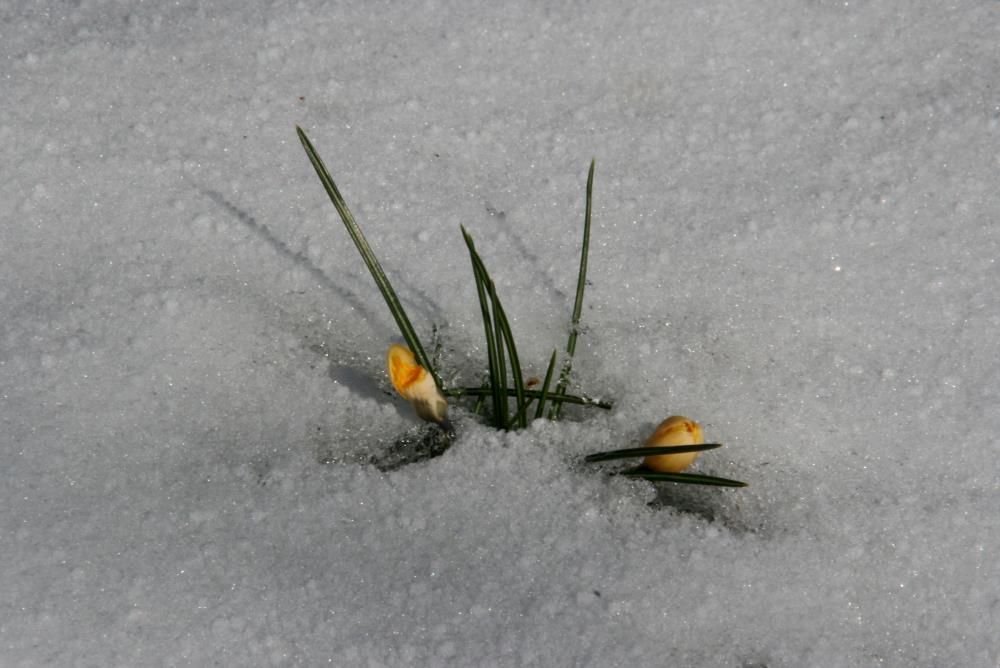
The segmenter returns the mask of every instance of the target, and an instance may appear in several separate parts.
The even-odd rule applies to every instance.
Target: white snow
[[[6,0],[0,11],[0,666],[280,665],[391,666],[1000,666],[1000,295],[1000,61],[997,2],[827,1],[506,3],[139,2]],[[498,285],[530,374],[541,375],[552,348],[564,346],[576,277],[587,165],[597,157],[590,277],[574,389],[614,399],[612,412],[569,410],[569,419],[499,434],[453,407],[461,436],[445,455],[385,473],[365,462],[420,426],[384,376],[384,350],[400,335],[295,137],[294,123],[303,125],[327,163],[426,341],[440,328],[443,370],[451,382],[474,383],[486,368],[479,313],[459,223],[469,228]],[[586,453],[636,445],[671,413],[694,417],[725,448],[701,455],[694,470],[749,481],[737,491],[613,479],[579,462]]]

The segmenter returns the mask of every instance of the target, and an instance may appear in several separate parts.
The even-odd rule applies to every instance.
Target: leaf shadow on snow
[[[198,183],[185,175],[185,181],[194,189],[224,210],[237,221],[274,250],[279,257],[288,260],[307,273],[326,289],[333,293],[363,319],[369,322],[379,322],[379,318],[366,302],[344,287],[311,260],[304,252],[295,250],[279,237],[264,223],[258,221],[256,217],[230,201],[221,193]],[[423,291],[408,283],[404,277],[394,276],[395,284],[401,284],[405,293],[420,303],[419,307],[428,319],[435,322],[445,320],[442,312],[436,301]],[[344,272],[353,279],[360,276],[350,272]]]
[[[221,193],[187,179],[191,186],[229,214],[268,245],[281,257],[301,268],[365,319],[374,321],[374,313],[354,295],[344,289],[302,252],[294,250],[252,215],[226,199]],[[362,459],[383,471],[395,470],[404,466],[439,456],[449,447],[450,442],[446,434],[437,428],[422,428],[408,430],[389,445],[368,456],[354,459]],[[307,348],[324,358],[328,363],[327,374],[334,383],[345,387],[360,398],[383,401],[388,394],[369,374],[350,365],[334,361],[328,341],[316,332],[309,332],[301,337]],[[333,440],[321,425],[311,430],[318,463],[325,464],[337,461]],[[418,290],[413,290],[433,315],[440,315],[439,309],[428,296]]]
[[[193,188],[224,210],[261,240],[268,244],[280,257],[287,259],[308,273],[323,286],[330,290],[359,313],[368,319],[373,315],[364,303],[355,296],[342,288],[307,256],[303,252],[294,250],[285,242],[276,236],[266,224],[260,222],[252,215],[226,199],[221,193],[186,179]]]
[[[522,237],[517,230],[517,226],[508,222],[506,211],[497,208],[489,200],[484,200],[484,207],[489,218],[494,220],[499,224],[494,226],[495,230],[507,238],[509,247],[515,251],[515,255],[530,266],[533,274],[544,289],[545,294],[551,295],[552,304],[566,303],[570,297],[556,282],[552,276],[552,272],[542,260],[539,254]]]
[[[679,513],[691,516],[712,524],[717,524],[736,534],[769,534],[766,518],[750,499],[741,498],[748,493],[744,490],[724,490],[694,485],[664,483],[656,485],[655,497],[648,505],[654,509],[669,508]]]

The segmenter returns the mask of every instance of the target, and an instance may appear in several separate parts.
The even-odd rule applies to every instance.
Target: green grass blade
[[[412,325],[402,305],[365,237],[349,209],[318,153],[302,129],[296,124],[296,131],[306,153],[326,191],[338,212],[354,243],[362,257],[397,324],[404,339],[412,351],[418,363],[432,374],[440,389],[441,382]]]
[[[490,279],[487,285],[488,292],[491,298],[495,320],[505,343],[510,363],[517,408],[517,414],[515,418],[522,429],[527,426],[523,375],[512,331],[504,309],[497,295],[494,282]],[[486,271],[485,266],[482,271]]]
[[[547,395],[550,401],[558,400],[564,403],[607,409],[613,408],[613,403],[584,396],[565,394],[555,394],[551,392]],[[452,397],[473,396],[477,397],[491,394],[492,389],[488,387],[460,387],[443,389],[442,392],[445,396]],[[524,396],[531,399],[540,398],[541,391],[524,389]],[[514,390],[508,390],[508,395],[513,395]]]
[[[704,485],[709,486],[742,487],[749,486],[745,482],[705,475],[684,473],[672,473],[634,470],[620,473],[619,475],[632,478],[641,478],[652,481],[667,481],[688,484]]]
[[[557,355],[557,351],[554,350],[550,359],[546,372],[542,387],[540,392],[539,401],[535,414],[535,419],[539,419],[543,416],[545,403],[548,397],[549,389],[554,370]]]
[[[567,357],[560,375],[560,380],[556,390],[556,394],[564,394],[568,386],[579,328],[583,302],[588,258],[592,212],[592,203],[593,183],[596,159],[592,159],[587,180],[584,231],[581,249],[581,255],[576,294],[567,348]],[[555,420],[560,416],[562,403],[554,400],[549,418]]]
[[[492,392],[490,388],[489,380],[485,380],[481,388],[482,389],[487,390],[478,397],[473,407],[472,413],[477,416],[482,410],[487,396],[492,396]]]
[[[526,425],[527,419],[526,417],[530,406],[534,399],[530,397],[525,396],[525,400],[523,405],[517,411],[511,420],[520,424],[523,418]]]
[[[591,463],[654,455],[664,455],[706,451],[722,447],[722,444],[714,443],[671,446],[639,447],[596,453],[586,456],[584,462]]]
[[[527,427],[523,375],[512,331],[505,311],[496,291],[495,284],[490,275],[469,234],[463,227],[463,234],[466,239],[475,271],[483,280],[491,303],[495,330],[494,335],[497,342],[499,367],[499,386],[504,400],[503,413],[506,419],[509,409],[506,404],[507,392],[507,381],[506,366],[503,352],[500,348],[502,342],[506,350],[510,363],[517,409],[515,419],[520,427]]]
[[[501,410],[507,399],[501,394],[500,383],[500,367],[498,357],[498,348],[494,333],[494,327],[490,311],[484,277],[475,260],[476,256],[474,244],[471,237],[462,225],[460,226],[463,237],[469,250],[477,292],[480,304],[487,346],[489,374],[489,387],[485,391],[492,395],[493,405],[494,426],[498,428],[505,422],[506,413]],[[482,388],[466,388],[472,390],[479,390]],[[479,394],[473,391],[465,394]],[[461,396],[455,393],[451,396]]]
[[[503,343],[503,335],[496,309],[496,305],[492,298],[495,293],[492,280],[486,275],[487,285],[487,294],[491,296],[494,330],[494,336],[497,348],[498,373],[495,380],[497,381],[501,400],[500,427],[505,430],[509,428],[509,408],[506,364]]]

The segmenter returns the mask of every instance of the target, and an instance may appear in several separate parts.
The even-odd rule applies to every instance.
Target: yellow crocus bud
[[[421,419],[438,423],[444,423],[447,417],[448,404],[438,388],[432,375],[424,368],[418,364],[411,350],[402,345],[394,344],[389,347],[387,355],[387,367],[392,382],[397,392],[412,404],[417,414]]]
[[[681,416],[672,416],[663,421],[645,443],[645,447],[689,445],[702,444],[704,440],[702,430],[698,423]],[[645,468],[659,472],[669,472],[674,473],[683,471],[691,465],[699,453],[698,452],[646,456],[643,461]]]

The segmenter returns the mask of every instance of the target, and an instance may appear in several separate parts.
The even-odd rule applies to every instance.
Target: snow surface
[[[742,0],[673,2],[489,3],[152,2],[0,0],[0,555],[0,666],[279,665],[396,666],[1000,666],[1000,295],[1000,63],[998,2]],[[364,462],[418,427],[409,405],[393,395],[381,365],[396,328],[294,136],[293,123],[303,125],[326,160],[426,340],[439,328],[443,370],[452,382],[474,382],[486,366],[471,272],[457,225],[468,226],[497,281],[531,374],[540,374],[553,347],[562,348],[572,303],[587,165],[597,157],[591,278],[576,366],[577,389],[614,399],[616,408],[501,435],[453,409],[461,436],[445,455],[385,473]],[[637,444],[671,413],[691,416],[728,447],[701,455],[695,470],[750,481],[742,491],[680,487],[612,478],[579,463],[583,454]]]

